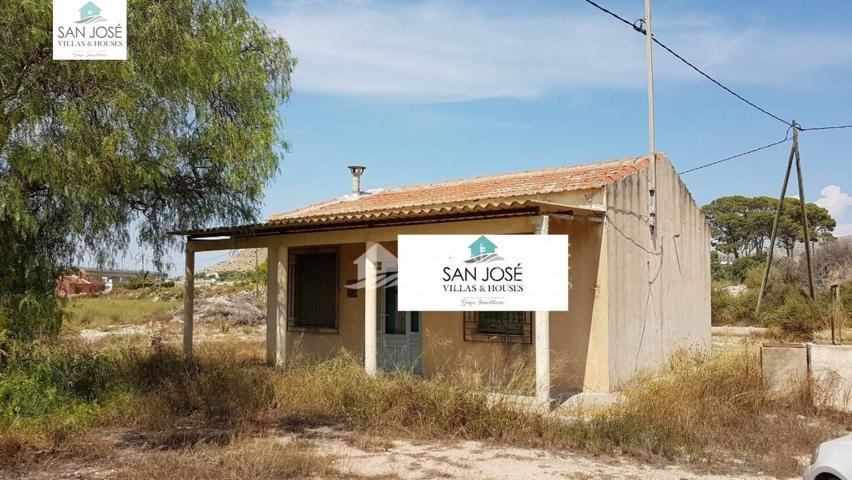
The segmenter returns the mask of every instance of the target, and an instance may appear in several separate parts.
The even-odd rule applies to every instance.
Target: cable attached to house
[[[774,142],[734,155],[718,160],[706,163],[683,171],[678,172],[679,175],[683,175],[689,173],[732,160],[763,150],[788,142],[790,140],[789,133],[790,129],[788,127],[788,131],[784,139]]]

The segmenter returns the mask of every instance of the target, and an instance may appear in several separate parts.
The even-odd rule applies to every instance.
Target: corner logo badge
[[[80,19],[74,23],[94,23],[105,22],[107,19],[101,16],[101,8],[96,5],[92,1],[88,2],[79,9],[80,15]]]
[[[128,27],[127,22],[127,0],[53,0],[52,21],[53,25],[52,36],[52,55],[54,60],[127,60]]]
[[[503,260],[503,258],[496,253],[497,246],[493,242],[483,235],[467,247],[470,249],[470,258],[464,262],[467,263],[488,263]]]

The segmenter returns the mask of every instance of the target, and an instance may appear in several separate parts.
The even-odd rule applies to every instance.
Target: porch
[[[538,402],[549,404],[553,385],[551,363],[554,350],[560,355],[557,387],[579,389],[605,384],[600,377],[606,355],[606,338],[592,331],[596,308],[599,323],[606,318],[603,299],[597,298],[604,231],[600,210],[539,203],[522,210],[493,210],[472,215],[390,225],[349,225],[339,229],[264,232],[262,228],[241,232],[216,230],[191,234],[186,244],[184,353],[192,355],[195,257],[196,252],[246,248],[268,248],[266,355],[268,365],[285,366],[293,348],[321,358],[343,349],[362,357],[365,370],[372,375],[381,369],[401,368],[428,375],[453,367],[453,362],[463,357],[481,360],[498,355],[509,361],[514,357],[528,358],[535,368],[535,396]],[[476,329],[489,323],[472,312],[397,312],[394,287],[385,282],[392,271],[385,256],[395,257],[397,237],[403,234],[536,234],[565,233],[571,235],[573,263],[570,271],[572,312],[499,312],[509,314],[503,320],[512,324],[512,331],[502,334]],[[319,280],[324,274],[334,277],[333,286]],[[559,321],[552,332],[552,320]]]

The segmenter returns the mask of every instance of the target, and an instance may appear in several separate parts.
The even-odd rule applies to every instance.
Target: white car
[[[804,480],[852,480],[852,434],[832,440],[824,442],[818,446],[813,455],[811,463],[806,469],[803,476]]]

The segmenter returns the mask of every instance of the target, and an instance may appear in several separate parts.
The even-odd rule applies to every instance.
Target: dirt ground
[[[322,427],[294,433],[270,432],[272,440],[286,445],[294,442],[309,443],[318,455],[328,458],[335,470],[341,472],[335,478],[431,479],[435,478],[452,479],[650,479],[674,480],[689,479],[714,480],[741,479],[769,479],[774,477],[755,475],[725,475],[703,474],[681,465],[645,464],[629,457],[597,456],[542,449],[509,447],[476,441],[422,441],[380,438],[329,427]],[[133,462],[144,456],[155,456],[147,461],[156,461],[156,456],[164,454],[161,450],[147,448],[144,441],[131,431],[103,433],[104,437],[94,443],[107,442],[112,443],[109,456],[88,461],[45,452],[43,460],[27,466],[25,470],[0,473],[0,478],[49,480],[78,479],[106,479],[121,478]]]
[[[591,456],[563,451],[510,447],[474,441],[442,442],[428,442],[405,440],[378,440],[376,444],[370,445],[376,439],[364,439],[362,434],[354,435],[350,432],[322,429],[315,432],[318,451],[336,458],[337,466],[341,471],[364,477],[378,477],[387,476],[405,479],[424,479],[437,478],[460,479],[600,479],[643,478],[669,480],[692,479],[721,480],[731,478],[761,479],[774,477],[701,475],[677,465],[649,465],[624,457]],[[289,437],[282,437],[282,441],[288,441]]]

